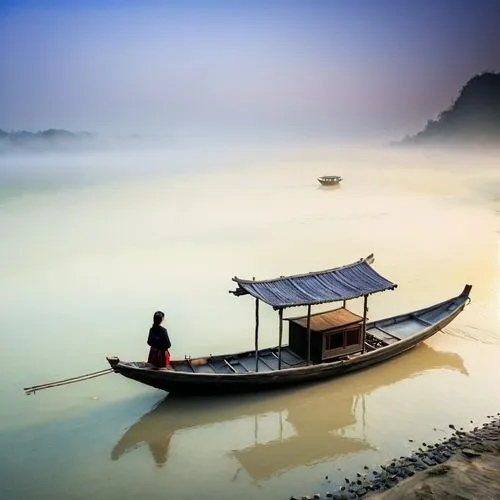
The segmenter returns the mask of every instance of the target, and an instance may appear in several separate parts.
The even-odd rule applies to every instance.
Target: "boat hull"
[[[324,186],[333,186],[337,185],[341,182],[342,178],[339,176],[324,176],[318,178],[319,183]]]
[[[469,300],[470,285],[467,285],[462,293],[456,297],[427,308],[367,324],[367,332],[382,325],[397,325],[402,323],[404,318],[432,313],[433,309],[441,312],[439,319],[427,325],[416,334],[398,340],[391,344],[343,360],[313,365],[263,372],[239,373],[195,373],[181,372],[169,369],[154,369],[133,363],[122,362],[115,358],[107,358],[114,371],[137,382],[172,393],[186,395],[231,394],[266,390],[295,385],[301,385],[336,377],[366,368],[389,360],[406,352],[432,336],[456,318],[463,310]],[[426,321],[421,319],[422,324]]]

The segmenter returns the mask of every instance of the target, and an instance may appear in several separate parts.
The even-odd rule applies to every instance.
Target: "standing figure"
[[[154,312],[153,323],[150,329],[147,342],[150,347],[149,355],[147,362],[158,368],[164,368],[169,366],[170,362],[170,357],[169,348],[172,346],[166,329],[161,325],[164,320],[165,314],[161,311]]]

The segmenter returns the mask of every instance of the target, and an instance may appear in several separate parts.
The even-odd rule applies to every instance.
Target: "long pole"
[[[278,357],[279,359],[278,364],[278,368],[280,371],[281,367],[281,351],[282,343],[283,323],[283,308],[279,308],[279,338]]]
[[[259,322],[259,300],[260,299],[256,298],[255,319],[256,320],[255,325],[255,357],[256,369],[255,367],[256,373],[258,370],[258,344]]]
[[[311,305],[308,305],[307,327],[307,365],[311,364],[310,363],[311,357],[311,336],[310,323],[311,309]]]
[[[35,393],[41,390],[60,386],[88,380],[94,378],[108,374],[113,372],[113,368],[109,368],[94,372],[93,372],[74,377],[69,378],[62,380],[46,383],[24,388],[26,395],[30,395]]]
[[[368,295],[364,295],[364,310],[363,314],[362,333],[362,343],[363,341],[362,348],[362,353],[366,352],[365,351],[366,345],[366,330],[367,310],[367,303]]]

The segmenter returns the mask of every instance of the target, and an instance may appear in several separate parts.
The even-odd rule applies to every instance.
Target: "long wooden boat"
[[[112,449],[111,460],[118,460],[125,454],[139,449],[142,444],[148,446],[156,463],[160,468],[167,462],[172,438],[178,432],[184,433],[188,429],[217,424],[228,425],[233,422],[249,419],[255,422],[256,437],[254,445],[245,444],[245,449],[231,448],[231,452],[254,479],[265,479],[293,466],[306,465],[349,452],[371,449],[372,445],[364,439],[348,437],[339,431],[356,424],[359,418],[358,403],[378,389],[396,384],[403,380],[435,370],[448,370],[464,376],[469,375],[462,359],[458,354],[434,349],[425,342],[415,348],[412,363],[407,363],[400,358],[392,363],[390,369],[381,370],[374,367],[374,376],[360,378],[345,384],[330,384],[326,391],[324,385],[303,386],[288,392],[282,391],[278,397],[270,393],[252,393],[235,397],[236,401],[223,396],[202,397],[185,399],[167,396],[127,429]],[[270,413],[294,427],[295,435],[271,437],[264,416],[269,417]],[[309,415],[311,408],[321,408],[321,413],[311,427]],[[259,423],[264,420],[265,439],[259,434]],[[364,405],[361,405],[361,425],[365,424]],[[261,473],[255,472],[258,466]]]
[[[260,281],[233,278],[239,285],[234,295],[250,294],[256,298],[256,349],[238,353],[173,360],[167,369],[157,369],[142,361],[130,362],[122,361],[117,357],[106,357],[115,372],[135,381],[176,394],[199,395],[248,392],[307,383],[338,376],[386,361],[407,351],[432,336],[452,321],[470,301],[471,285],[466,285],[459,295],[428,307],[372,322],[366,322],[367,300],[369,294],[385,290],[394,289],[397,285],[380,276],[370,265],[374,257],[370,256],[353,264],[324,271]],[[258,301],[264,301],[278,310],[280,319],[279,337],[280,341],[278,347],[258,349]],[[297,305],[308,305],[308,316],[289,318],[289,343],[282,346],[283,308]],[[311,305],[343,299],[343,307],[311,315]],[[346,300],[364,296],[364,314],[362,318],[345,308]],[[339,294],[342,289],[348,292]]]
[[[337,185],[342,181],[342,177],[340,176],[322,176],[318,178],[318,180],[322,185],[326,186],[330,186]]]

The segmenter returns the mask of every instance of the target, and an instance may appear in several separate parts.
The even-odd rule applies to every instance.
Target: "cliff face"
[[[407,137],[399,144],[410,145],[443,144],[479,144],[500,145],[500,73],[493,73],[489,72],[477,75],[470,79],[461,90],[459,96],[450,108],[442,112],[436,120],[430,120],[422,131],[413,136]]]

